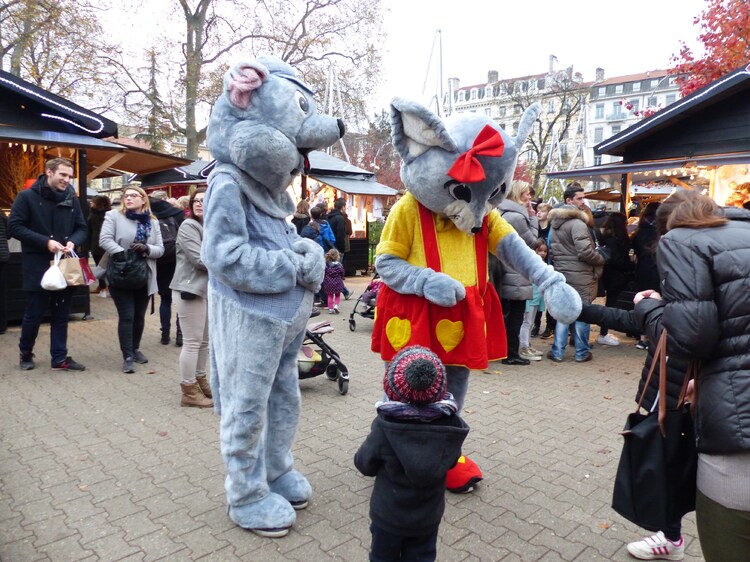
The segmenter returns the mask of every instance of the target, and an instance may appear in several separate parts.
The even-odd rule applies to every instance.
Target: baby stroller
[[[377,295],[379,291],[382,281],[376,272],[373,278],[366,288],[362,295],[358,298],[350,315],[349,322],[349,327],[351,331],[355,331],[356,327],[356,322],[354,318],[356,313],[367,319],[373,320],[375,315],[375,310]]]
[[[343,395],[347,394],[349,378],[347,369],[334,349],[323,340],[323,335],[335,331],[329,320],[309,325],[306,330],[305,338],[298,357],[298,365],[299,379],[305,379],[315,377],[325,372],[327,378],[332,381],[337,381],[339,393]]]

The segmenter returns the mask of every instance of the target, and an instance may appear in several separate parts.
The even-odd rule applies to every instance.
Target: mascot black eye
[[[306,114],[309,110],[309,102],[306,96],[302,92],[298,90],[296,93],[298,103],[301,110]]]
[[[463,201],[467,203],[471,202],[471,190],[464,184],[458,182],[454,180],[451,180],[445,183],[444,187],[448,189],[450,193],[454,198],[454,199]]]

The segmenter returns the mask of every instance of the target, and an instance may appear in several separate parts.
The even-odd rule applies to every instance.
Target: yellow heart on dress
[[[398,351],[408,343],[411,337],[411,325],[409,320],[396,317],[393,317],[387,321],[385,332],[389,342],[394,350]]]
[[[460,321],[454,322],[446,319],[442,319],[437,323],[436,330],[437,339],[446,352],[450,352],[460,344],[464,337],[464,330],[463,323]]]

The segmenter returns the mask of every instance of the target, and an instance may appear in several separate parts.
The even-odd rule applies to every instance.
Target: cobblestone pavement
[[[51,372],[48,361],[49,329],[44,325],[36,346],[37,370],[20,372],[17,352],[18,326],[0,337],[0,376],[5,390],[0,396],[2,446],[0,450],[0,559],[4,562],[47,560],[209,560],[294,561],[366,560],[369,543],[368,503],[373,480],[358,475],[351,458],[368,431],[382,388],[382,363],[369,349],[372,321],[357,315],[355,332],[347,325],[354,299],[342,303],[342,314],[329,317],[337,330],[324,338],[339,352],[350,373],[349,393],[341,396],[325,375],[300,381],[304,408],[294,449],[297,468],[308,476],[316,493],[308,508],[300,512],[294,530],[284,539],[264,539],[235,526],[226,516],[222,464],[218,447],[218,418],[209,410],[179,407],[178,347],[159,345],[158,313],[148,318],[142,349],[151,360],[133,375],[122,375],[116,333],[116,315],[112,301],[92,296],[93,319],[69,323],[69,353],[88,368],[83,374]],[[472,428],[464,449],[483,469],[486,480],[470,495],[448,495],[437,556],[440,561],[564,561],[630,560],[624,544],[646,534],[614,513],[610,506],[612,484],[621,446],[619,432],[630,409],[645,354],[629,343],[615,348],[593,347],[594,361],[577,365],[569,355],[561,365],[544,360],[527,367],[506,367],[498,363],[473,374],[464,417]],[[692,514],[684,523],[687,561],[702,560]],[[348,283],[357,296],[369,279],[349,278]],[[532,344],[545,351],[550,347],[537,338]]]

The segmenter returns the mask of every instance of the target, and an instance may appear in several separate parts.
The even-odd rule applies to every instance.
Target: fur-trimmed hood
[[[593,227],[593,216],[585,211],[580,209],[573,205],[564,205],[564,206],[552,209],[548,215],[548,221],[553,229],[558,229],[565,222],[569,220],[576,219],[582,220],[588,227]]]

